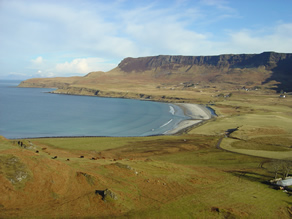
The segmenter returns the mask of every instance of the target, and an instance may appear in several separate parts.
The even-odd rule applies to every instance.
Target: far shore
[[[185,115],[191,118],[191,119],[181,121],[175,128],[164,133],[166,135],[172,135],[177,133],[182,130],[192,126],[197,125],[202,122],[206,120],[208,120],[212,118],[212,114],[210,110],[205,106],[197,104],[185,103],[175,103],[175,105],[179,106],[184,112]]]

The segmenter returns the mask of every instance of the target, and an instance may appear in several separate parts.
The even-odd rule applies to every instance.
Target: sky
[[[138,57],[162,55],[188,55],[190,56],[251,53],[261,53],[265,51],[272,51],[286,53],[292,53],[292,0],[145,0],[141,1],[135,0],[0,0],[0,79],[26,79],[34,77],[82,76],[92,71],[108,71],[114,68],[126,57]]]

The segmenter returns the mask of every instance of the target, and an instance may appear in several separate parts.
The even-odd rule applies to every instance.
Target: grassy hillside
[[[85,149],[80,146],[69,150],[65,149],[71,144],[76,145],[75,140],[81,143],[83,139],[32,139],[33,150],[20,148],[12,141],[9,149],[1,152],[1,163],[7,168],[1,169],[1,213],[1,217],[15,216],[67,217],[89,216],[94,217],[109,217],[169,218],[177,217],[181,218],[196,217],[220,218],[249,217],[282,218],[289,217],[290,197],[281,191],[272,189],[266,182],[274,176],[270,169],[259,168],[259,164],[265,160],[261,158],[255,158],[227,152],[214,148],[218,138],[213,136],[195,135],[180,136],[150,137],[141,139],[135,138],[118,138],[124,146],[107,149],[107,145],[112,143],[112,138],[101,139],[101,144],[99,138],[86,138]],[[12,183],[10,178],[16,176],[20,169],[27,174],[27,178]],[[114,193],[113,197],[104,197],[98,193],[107,189]],[[6,167],[12,158],[17,165]],[[1,144],[7,142],[2,139]],[[97,160],[91,160],[93,156]],[[34,152],[38,149],[39,153]]]

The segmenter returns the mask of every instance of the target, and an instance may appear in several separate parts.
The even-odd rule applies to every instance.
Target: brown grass
[[[214,148],[219,138],[215,136],[189,135],[181,136],[165,136],[142,138],[129,138],[119,147],[101,149],[98,153],[91,150],[83,151],[62,149],[62,144],[56,145],[49,139],[42,139],[30,140],[39,153],[32,150],[19,148],[15,142],[11,141],[9,148],[1,152],[2,156],[16,156],[26,168],[31,172],[31,176],[20,190],[8,181],[4,174],[0,174],[1,188],[0,206],[2,206],[1,217],[17,217],[21,216],[30,217],[38,216],[45,217],[116,217],[162,218],[177,217],[247,217],[288,217],[288,213],[285,209],[290,198],[280,191],[273,190],[261,182],[269,179],[273,174],[257,167],[262,159],[233,154]],[[94,192],[97,190],[105,190],[108,187],[119,199],[104,202],[102,197]],[[89,138],[86,144],[94,143],[99,138]],[[111,142],[112,138],[103,138],[103,144],[106,145],[106,141]],[[265,203],[267,199],[271,200],[269,204]],[[57,155],[57,159],[51,158]],[[80,158],[81,154],[85,158]],[[94,160],[90,159],[94,156]]]

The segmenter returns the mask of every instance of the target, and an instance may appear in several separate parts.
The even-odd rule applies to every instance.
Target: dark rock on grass
[[[118,167],[126,169],[132,170],[134,169],[130,166],[125,164],[119,163],[121,162],[117,162],[113,164],[117,166],[118,166]]]
[[[95,194],[101,195],[99,196],[102,196],[102,200],[105,202],[111,202],[118,199],[117,195],[112,191],[110,189],[107,189],[103,190],[97,190],[96,189]]]

